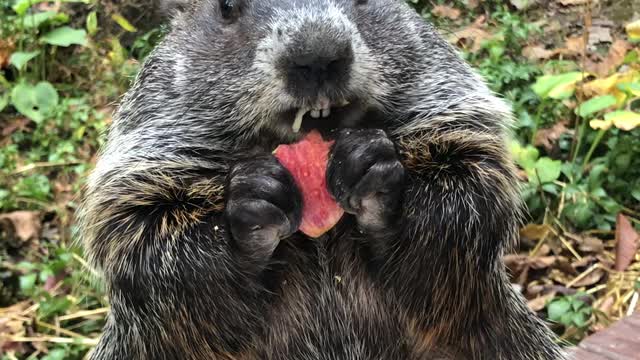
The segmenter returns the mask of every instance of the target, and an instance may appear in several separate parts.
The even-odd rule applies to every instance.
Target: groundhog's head
[[[421,19],[402,0],[201,0],[193,2],[176,3],[171,32],[164,44],[164,49],[170,49],[173,87],[182,98],[189,116],[208,117],[205,121],[224,121],[227,125],[246,133],[266,130],[284,140],[291,139],[311,128],[324,130],[342,127],[370,126],[372,122],[388,116],[404,103],[410,103],[409,94],[423,72],[419,64],[428,51],[424,44],[425,33],[430,30],[421,24]],[[300,132],[295,118],[302,121]]]

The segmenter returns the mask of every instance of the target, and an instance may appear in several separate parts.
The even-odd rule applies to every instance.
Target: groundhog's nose
[[[346,86],[349,80],[351,70],[354,60],[354,54],[351,44],[333,44],[322,44],[314,49],[306,49],[306,51],[295,52],[289,55],[286,67],[287,84],[290,92],[295,96],[300,96],[312,98],[316,96],[319,92],[328,93],[338,92]]]

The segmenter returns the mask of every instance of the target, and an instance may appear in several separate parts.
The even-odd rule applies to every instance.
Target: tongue
[[[317,238],[335,226],[342,216],[344,212],[328,192],[326,182],[326,172],[329,150],[334,141],[324,141],[320,133],[314,130],[309,133],[299,142],[291,145],[279,145],[273,153],[283,166],[289,170],[303,196],[302,220],[299,230],[311,237]]]

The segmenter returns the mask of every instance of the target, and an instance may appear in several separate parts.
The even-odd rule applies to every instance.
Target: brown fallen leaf
[[[580,259],[578,259],[572,262],[571,265],[574,269],[578,269],[585,268],[589,266],[590,266],[597,261],[596,257],[591,255],[587,256],[584,256]]]
[[[549,293],[536,298],[527,302],[527,307],[528,305],[529,309],[535,312],[541,311],[545,306],[548,301],[554,297],[555,297],[556,293],[557,292],[553,291]]]
[[[468,48],[472,53],[478,52],[481,48],[484,41],[491,39],[493,35],[485,30],[485,22],[486,18],[484,16],[480,16],[469,26],[455,32],[449,37],[448,41],[453,44],[463,45]]]
[[[527,261],[527,256],[518,254],[508,254],[504,256],[504,260],[505,265],[509,270],[511,274],[519,274],[524,268]]]
[[[633,227],[629,221],[621,212],[616,219],[616,228],[615,232],[616,248],[615,270],[620,271],[625,271],[630,264],[638,250],[638,244],[640,236]]]
[[[479,0],[467,0],[466,2],[466,6],[467,8],[472,10],[478,7],[479,3]]]
[[[0,69],[2,69],[8,66],[10,57],[13,52],[15,48],[15,44],[9,39],[0,39]]]
[[[547,153],[551,153],[554,149],[558,141],[562,135],[571,131],[571,130],[566,127],[567,122],[563,120],[556,123],[550,128],[540,129],[536,134],[534,141],[534,146],[543,146]]]
[[[605,314],[609,315],[615,302],[615,300],[614,296],[608,296],[608,297],[601,301],[595,305],[595,308]]]
[[[545,60],[550,58],[557,53],[554,51],[545,49],[543,46],[537,45],[530,45],[523,48],[522,53],[526,58],[532,61],[536,61]]]
[[[442,18],[447,18],[453,20],[457,20],[460,16],[461,12],[460,10],[453,7],[448,6],[444,5],[438,5],[433,8],[431,12],[434,16]]]
[[[579,251],[587,253],[599,253],[604,251],[604,244],[602,240],[591,236],[587,236],[581,239],[583,240],[579,244]]]
[[[577,281],[570,283],[571,287],[578,288],[593,285],[599,282],[602,278],[605,273],[604,270],[598,268],[592,271],[587,275],[582,277]]]
[[[555,264],[559,257],[557,256],[544,256],[540,257],[527,258],[527,262],[531,267],[532,268],[538,270],[547,268]]]
[[[7,137],[12,134],[18,131],[22,132],[26,131],[28,126],[32,122],[28,118],[18,117],[0,126],[0,135],[3,137]]]
[[[585,40],[585,36],[580,35],[573,37],[568,37],[565,42],[565,48],[562,54],[569,56],[576,56],[581,55],[584,50],[586,45]]]
[[[586,5],[591,0],[557,0],[558,3],[564,6],[569,6]]]
[[[627,52],[631,49],[631,45],[627,42],[623,40],[616,40],[610,47],[607,57],[600,62],[587,61],[585,65],[585,70],[588,72],[595,73],[600,77],[604,77],[617,70],[618,67],[623,64]]]
[[[16,211],[14,212],[0,215],[0,232],[4,233],[9,240],[9,243],[24,242],[35,239],[40,235],[41,227],[40,212],[34,211]]]
[[[550,226],[546,224],[529,224],[524,227],[520,229],[520,236],[526,238],[530,240],[535,241],[543,239],[548,236],[551,230]]]

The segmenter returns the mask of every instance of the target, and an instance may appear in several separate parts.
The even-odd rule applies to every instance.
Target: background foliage
[[[530,214],[522,231],[522,247],[506,258],[507,265],[533,310],[554,324],[554,329],[569,343],[575,343],[637,307],[640,261],[636,228],[640,222],[640,88],[640,24],[629,18],[626,8],[617,9],[614,2],[601,1],[599,7],[589,6],[589,1],[546,1],[546,7],[537,6],[535,1],[436,1],[408,0],[422,16],[436,24],[442,32],[487,79],[491,87],[513,105],[516,121],[510,148],[519,167],[523,190]],[[100,285],[93,279],[80,250],[73,245],[73,216],[82,182],[93,163],[115,103],[164,31],[150,1],[64,0],[11,0],[0,3],[0,359],[80,359],[96,343],[108,306]],[[558,17],[571,25],[558,27]]]

